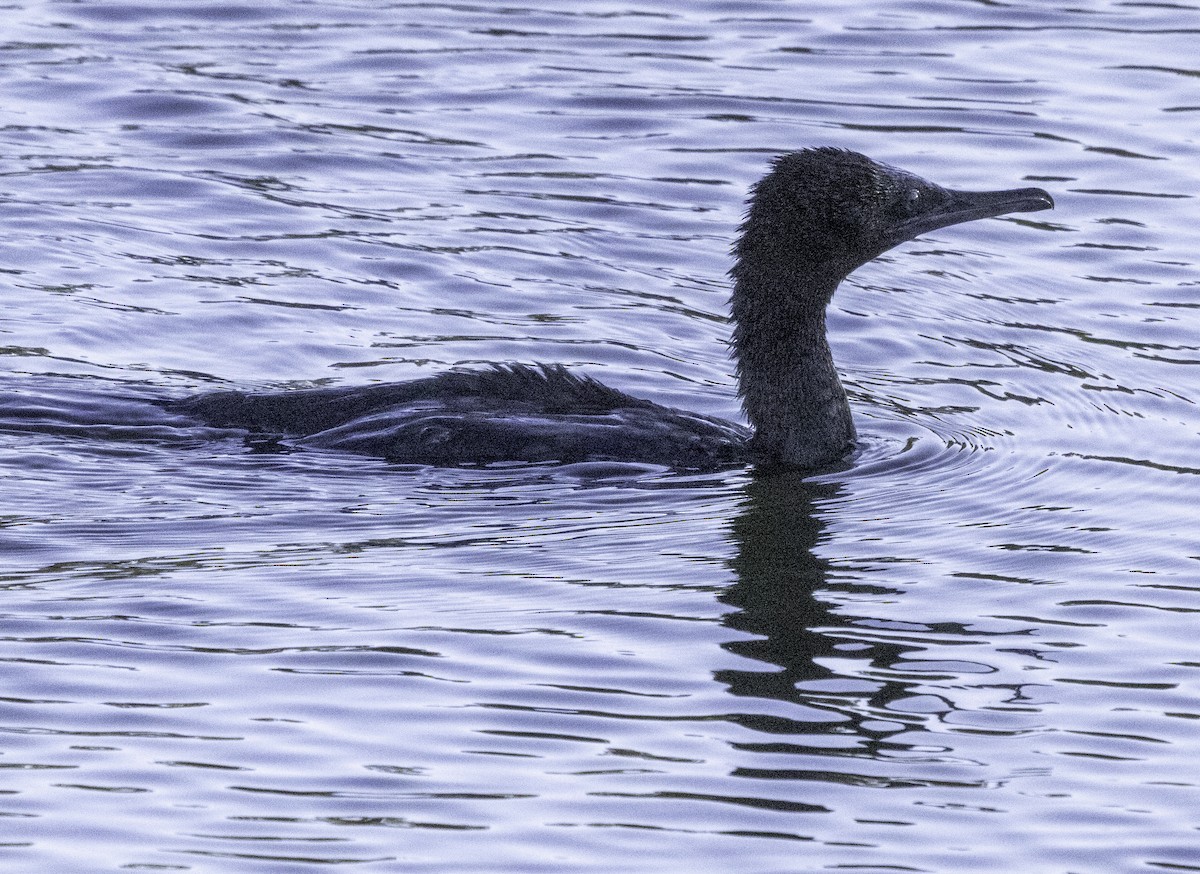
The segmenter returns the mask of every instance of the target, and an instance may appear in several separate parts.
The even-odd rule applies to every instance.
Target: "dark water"
[[[1200,9],[1187,3],[774,2],[468,4],[99,2],[9,3],[0,35],[1,393],[10,410],[105,408],[112,396],[154,397],[219,387],[281,388],[396,380],[486,360],[559,361],[664,404],[737,417],[726,347],[727,253],[747,187],[774,153],[814,144],[845,145],[956,187],[1045,186],[1058,210],[939,231],[858,272],[838,293],[829,322],[864,444],[848,470],[811,479],[548,468],[414,470],[335,453],[264,454],[220,433],[64,428],[0,434],[0,660],[0,863],[5,871],[374,871],[1103,872],[1200,870],[1200,538],[1196,527],[1199,333],[1196,218]]]

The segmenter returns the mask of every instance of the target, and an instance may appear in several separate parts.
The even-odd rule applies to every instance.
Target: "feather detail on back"
[[[430,464],[483,464],[506,461],[546,462],[613,461],[643,462],[681,468],[711,468],[747,461],[749,430],[720,420],[664,407],[626,394],[556,365],[503,364],[476,371],[452,371],[408,382],[362,387],[255,393],[217,392],[188,398],[171,405],[174,411],[199,417],[211,425],[280,438],[285,443],[375,455],[399,462]]]

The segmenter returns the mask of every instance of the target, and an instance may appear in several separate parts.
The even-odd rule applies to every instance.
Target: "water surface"
[[[1197,480],[1196,171],[1200,11],[1185,3],[767,2],[454,4],[17,2],[7,6],[0,44],[1,398],[12,415],[0,440],[0,660],[0,858],[6,871],[795,871],[1056,872],[1200,870]],[[439,471],[326,452],[275,453],[203,430],[26,426],[43,411],[112,409],[111,397],[166,397],[215,388],[296,388],[405,379],[486,361],[559,361],[654,401],[719,416],[739,416],[725,343],[728,253],[747,188],[776,153],[823,143],[853,148],[955,187],[1044,186],[1058,209],[942,230],[891,253],[845,282],[829,312],[830,329],[864,442],[847,468],[808,478],[547,466]]]

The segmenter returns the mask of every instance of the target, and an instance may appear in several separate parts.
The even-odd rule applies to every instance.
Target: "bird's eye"
[[[897,193],[893,208],[898,216],[902,218],[909,218],[922,213],[927,209],[927,194],[922,188],[914,186],[903,189]]]

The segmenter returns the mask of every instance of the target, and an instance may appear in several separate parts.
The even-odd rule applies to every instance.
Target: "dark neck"
[[[812,468],[838,460],[850,450],[856,437],[847,397],[836,372],[825,332],[825,302],[831,298],[840,278],[823,282],[794,272],[747,270],[743,263],[733,272],[736,280],[731,302],[734,321],[733,347],[744,410],[755,431],[754,446],[765,463]]]

